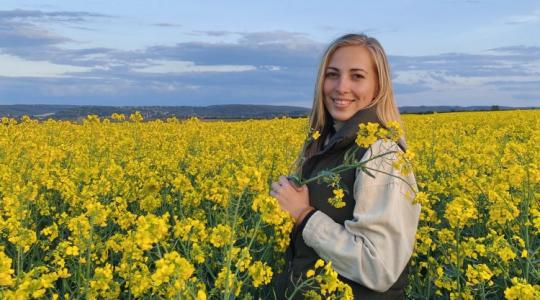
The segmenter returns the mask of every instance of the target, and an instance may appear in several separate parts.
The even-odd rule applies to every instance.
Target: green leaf
[[[298,186],[301,186],[302,185],[302,181],[299,175],[295,174],[288,176],[287,178]]]
[[[365,173],[369,176],[373,178],[375,178],[375,174],[374,176],[370,171],[363,167],[358,167],[362,170],[361,171]]]

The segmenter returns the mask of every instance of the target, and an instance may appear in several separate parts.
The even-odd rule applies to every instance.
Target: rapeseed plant
[[[126,116],[115,114],[110,120],[92,116],[78,122],[52,120],[38,121],[26,116],[18,119],[3,117],[0,124],[0,299],[138,298],[156,297],[189,299],[272,298],[271,279],[284,268],[283,253],[288,245],[294,222],[268,194],[268,183],[281,174],[286,174],[298,154],[307,132],[305,119],[281,119],[237,122],[203,122],[197,119],[156,121],[145,121],[141,114]],[[410,264],[407,297],[429,299],[478,298],[537,299],[539,294],[540,216],[540,116],[538,111],[455,113],[403,117],[410,156],[402,158],[396,155],[395,168],[413,171],[419,184],[415,200],[422,205],[416,248]],[[338,281],[329,262],[320,261],[300,284],[310,284],[316,288],[308,296],[315,300],[348,296],[347,287]],[[367,123],[357,144],[369,147],[371,141],[402,136],[399,127],[390,124],[384,129]],[[336,199],[348,192],[339,185],[339,173],[328,178]]]

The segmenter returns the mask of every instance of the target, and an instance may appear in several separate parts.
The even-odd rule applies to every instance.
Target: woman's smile
[[[346,108],[350,106],[355,100],[353,99],[348,99],[332,98],[332,100],[336,108]]]

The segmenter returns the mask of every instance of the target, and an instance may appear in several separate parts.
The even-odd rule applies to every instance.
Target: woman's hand
[[[291,216],[296,220],[296,224],[301,223],[306,214],[314,208],[310,206],[308,189],[306,185],[298,188],[293,182],[288,180],[286,176],[280,176],[278,182],[272,183],[271,188],[270,195],[277,199],[279,204],[282,209],[290,213]]]

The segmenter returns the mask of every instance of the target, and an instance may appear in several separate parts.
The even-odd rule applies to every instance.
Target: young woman
[[[350,285],[356,299],[399,299],[405,297],[404,291],[407,281],[407,267],[413,251],[420,210],[420,206],[411,202],[412,187],[416,185],[413,174],[402,174],[392,166],[393,156],[369,160],[367,166],[380,171],[374,173],[375,179],[359,170],[350,170],[341,174],[341,185],[349,188],[343,199],[346,205],[340,208],[333,207],[327,200],[333,196],[332,188],[323,182],[313,182],[299,188],[284,175],[272,184],[270,194],[277,199],[282,209],[289,212],[296,221],[286,259],[288,263],[285,272],[276,277],[275,286],[280,298],[285,298],[291,294],[298,279],[314,266],[315,262],[320,258],[331,262],[340,279]],[[320,137],[304,144],[299,167],[303,178],[311,178],[323,170],[327,170],[342,164],[345,152],[354,145],[360,123],[376,122],[383,127],[391,121],[400,121],[399,112],[394,100],[389,67],[385,52],[377,40],[362,34],[349,34],[339,38],[330,44],[322,58],[318,74],[310,123],[311,128],[320,132]],[[358,158],[366,161],[370,157],[390,151],[405,151],[404,138],[397,143],[380,139],[368,149],[359,153]],[[295,295],[295,299],[303,299],[302,294],[305,290]]]

